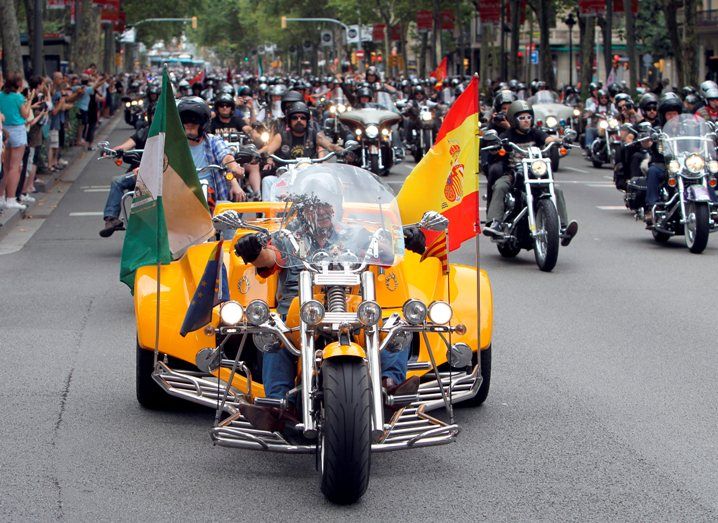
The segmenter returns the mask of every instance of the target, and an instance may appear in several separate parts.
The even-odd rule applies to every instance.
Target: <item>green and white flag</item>
[[[173,95],[172,87],[166,69],[163,72],[162,90],[150,128],[141,162],[122,252],[120,275],[120,280],[134,290],[135,270],[142,266],[169,262],[180,257],[189,246],[202,242],[214,234],[210,213],[202,191],[188,144]]]

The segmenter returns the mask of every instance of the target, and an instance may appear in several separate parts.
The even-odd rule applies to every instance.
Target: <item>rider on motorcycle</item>
[[[653,93],[646,93],[639,99],[639,107],[641,115],[640,121],[647,121],[653,125],[657,124],[658,114],[658,108],[659,98]]]
[[[558,136],[549,136],[541,130],[533,127],[534,113],[531,104],[523,100],[518,100],[511,103],[507,115],[511,128],[500,136],[524,148],[530,146],[542,148],[549,143],[562,141]],[[505,212],[505,199],[515,180],[511,165],[507,155],[494,164],[501,165],[502,174],[493,185],[491,198],[487,212],[487,221],[489,225],[484,228],[484,235],[491,237],[500,237],[504,235],[503,226],[501,220]],[[576,221],[569,221],[564,197],[561,189],[555,188],[556,199],[561,228],[562,245],[567,247],[579,229]]]
[[[704,97],[706,102],[705,106],[700,108],[695,114],[702,117],[707,121],[718,122],[718,88],[713,87],[705,90]]]
[[[599,88],[596,99],[590,97],[586,102],[584,112],[588,119],[588,123],[585,132],[585,148],[590,150],[591,144],[599,136],[598,125],[599,120],[595,115],[600,113],[610,115],[615,114],[615,109],[606,91]]]
[[[302,215],[290,222],[286,228],[290,230],[301,228],[311,251],[323,250],[358,235],[372,236],[360,227],[352,228],[342,225],[344,197],[341,185],[333,176],[322,176],[320,172],[305,175],[297,184],[306,190],[300,192],[313,195],[318,201],[317,205],[307,206],[301,211]],[[258,234],[249,234],[242,237],[235,243],[234,251],[245,263],[255,265],[258,275],[266,277],[278,272],[277,297],[277,313],[286,316],[293,300],[298,294],[300,267],[288,267],[283,263],[281,237],[272,238],[264,248]],[[267,398],[284,399],[295,385],[296,369],[296,359],[287,350],[262,353],[262,380]],[[405,380],[411,343],[407,343],[402,349],[394,353],[385,350],[381,352],[382,383],[390,394],[410,395],[416,394],[419,384],[418,376]],[[292,407],[285,411],[256,405],[242,404],[240,410],[253,426],[262,430],[280,430],[285,421],[296,421]],[[406,248],[421,254],[425,248],[425,239],[419,228],[407,227],[404,231]]]
[[[645,219],[647,225],[650,226],[654,223],[653,208],[660,200],[660,185],[666,180],[666,171],[665,160],[662,154],[659,154],[657,147],[651,156],[651,164],[648,169],[646,185],[646,196]],[[658,106],[658,117],[660,125],[663,126],[668,121],[679,116],[683,110],[683,104],[680,98],[674,92],[668,92],[661,96]]]

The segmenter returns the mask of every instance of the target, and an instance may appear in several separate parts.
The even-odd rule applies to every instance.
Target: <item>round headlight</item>
[[[385,135],[385,137],[390,135],[390,130],[386,128],[383,128],[381,132],[384,137]]]
[[[131,107],[131,103],[130,102],[126,102],[125,105],[127,108]]]
[[[361,136],[362,134],[362,130],[358,128],[355,130],[355,134],[358,136]]]
[[[361,324],[365,326],[373,326],[377,324],[381,318],[381,307],[376,302],[370,301],[364,301],[357,307],[357,316]]]
[[[377,126],[373,125],[369,125],[368,127],[367,125],[365,132],[367,137],[371,139],[375,138],[378,136],[379,130]]]
[[[708,165],[709,171],[713,174],[714,174],[718,173],[718,161],[714,160],[713,160],[708,163]]]
[[[601,120],[599,123],[599,128],[604,130],[608,128],[608,121],[604,120]]]
[[[280,343],[278,338],[275,334],[267,332],[260,333],[253,333],[253,340],[255,347],[259,350],[263,352],[277,352],[280,348]]]
[[[432,322],[437,324],[444,325],[449,323],[452,317],[453,313],[451,306],[447,303],[442,301],[436,301],[431,304],[428,309],[428,314],[429,318]]]
[[[130,105],[135,106],[139,103],[135,100],[134,100],[130,102]]]
[[[398,352],[403,350],[411,343],[412,337],[412,333],[407,331],[403,330],[396,332],[386,347],[389,352]]]
[[[702,172],[705,166],[705,160],[700,156],[696,154],[691,154],[686,158],[685,163],[687,169],[691,172],[696,174]]]
[[[220,318],[223,324],[233,326],[239,324],[242,320],[244,313],[242,305],[235,301],[228,301],[223,304],[220,309]]]
[[[266,323],[270,316],[268,305],[260,300],[254,300],[248,304],[245,311],[246,317],[248,322],[253,325],[258,326]]]
[[[144,102],[143,100],[138,100],[137,104],[141,106],[145,103]]]
[[[609,127],[613,129],[618,127],[619,123],[617,119],[613,118],[612,118],[608,120],[608,123]]]
[[[410,299],[403,305],[403,312],[405,320],[412,325],[420,325],[425,321],[427,314],[427,309],[425,304],[418,300]]]
[[[671,160],[668,164],[668,171],[672,174],[676,174],[681,171],[680,170],[680,166],[679,162],[675,160]]]
[[[346,106],[343,104],[338,104],[338,105],[335,110],[336,110],[336,112],[342,113],[348,110]]]
[[[558,124],[558,120],[553,116],[548,116],[545,121],[547,127],[553,128],[557,126]]]
[[[573,115],[576,117],[580,116],[581,112],[579,109],[574,109],[573,111]]]
[[[352,109],[352,107],[348,105],[347,105],[345,110],[347,111],[351,111]]]
[[[330,114],[335,114],[337,111],[337,107],[333,105],[329,107],[329,110]]]
[[[421,119],[424,121],[431,121],[433,117],[431,113],[428,111],[426,111],[421,113]]]
[[[325,313],[324,306],[319,301],[313,300],[309,300],[302,305],[300,311],[300,317],[303,322],[310,326],[314,326],[320,323],[324,317]]]
[[[265,131],[260,134],[260,139],[263,143],[267,143],[269,142],[270,136],[269,132]]]
[[[538,177],[544,176],[547,172],[547,163],[543,160],[536,160],[531,163],[531,169],[532,173]]]

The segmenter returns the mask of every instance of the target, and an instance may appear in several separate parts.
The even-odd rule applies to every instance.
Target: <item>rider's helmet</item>
[[[287,91],[287,89],[285,85],[281,84],[277,84],[272,86],[269,93],[272,96],[278,96],[282,97]]]
[[[610,102],[608,94],[604,89],[599,89],[597,92],[597,98],[600,104],[602,99],[605,99],[605,102],[602,103],[608,103]]]
[[[706,89],[704,96],[706,102],[710,100],[717,99],[718,99],[718,87],[713,87]]]
[[[648,110],[651,105],[657,107],[659,100],[655,93],[650,92],[642,95],[639,101],[639,106],[640,110],[644,113]]]
[[[237,94],[242,97],[251,97],[253,93],[252,94],[252,90],[249,86],[245,85],[239,88]]]
[[[507,113],[507,119],[513,129],[518,128],[518,123],[517,116],[522,113],[529,113],[533,120],[534,116],[534,111],[531,104],[525,100],[516,100],[511,103]]]
[[[547,88],[547,83],[544,81],[537,81],[536,86],[537,92],[539,91],[546,90]]]
[[[369,98],[370,101],[373,97],[373,92],[371,88],[367,87],[360,87],[356,92],[356,96],[358,100],[362,98]]]
[[[461,82],[460,78],[456,77],[453,77],[450,82],[450,85],[455,88],[456,87],[461,83]]]
[[[226,93],[232,95],[230,96],[234,96],[235,92],[233,86],[227,83],[225,83],[220,87],[219,92],[222,93]]]
[[[511,103],[517,99],[516,95],[513,91],[509,90],[503,90],[495,95],[493,102],[493,108],[495,112],[500,112],[503,104]]]
[[[688,85],[681,88],[681,95],[684,100],[685,100],[687,96],[691,95],[695,95],[697,92],[695,88],[692,86]]]
[[[426,93],[425,88],[421,85],[417,85],[412,88],[412,90],[411,94],[412,98],[415,98],[417,94],[422,94],[426,99]]]
[[[531,93],[531,94],[535,94],[539,89],[538,90],[538,85],[539,81],[536,79],[535,79],[531,81],[529,85]]]
[[[178,112],[182,123],[197,123],[200,127],[199,132],[200,136],[209,132],[209,127],[211,115],[209,107],[203,98],[196,96],[188,96],[180,99],[177,105]]]
[[[633,101],[631,97],[628,93],[624,93],[623,92],[619,93],[615,96],[614,103],[618,109],[619,104],[623,102],[628,108],[628,106],[632,107],[633,105]]]
[[[511,91],[516,91],[517,89],[518,84],[518,80],[514,78],[508,82],[508,86]]]
[[[235,102],[234,98],[230,93],[222,92],[215,97],[214,103],[215,107],[222,105],[229,105],[233,110],[235,107]]]
[[[365,76],[366,81],[370,81],[369,77],[374,75],[375,79],[374,81],[378,80],[378,76],[376,67],[375,66],[371,66],[367,68]]]
[[[184,79],[179,82],[178,87],[180,93],[190,92],[190,86],[189,82],[185,79]]]
[[[158,99],[161,92],[161,87],[157,85],[153,84],[151,84],[148,88],[146,93],[148,98],[154,97],[154,100]]]
[[[600,88],[596,82],[591,82],[588,88],[589,94],[593,95],[594,92]]]
[[[289,105],[295,103],[304,101],[304,96],[299,92],[295,90],[290,90],[285,93],[282,97],[280,107],[283,113],[286,114],[286,110]]]
[[[687,94],[684,99],[684,107],[688,108],[695,109],[701,104],[701,98],[696,94]]]
[[[710,80],[709,80],[702,82],[700,85],[700,90],[701,94],[705,97],[705,95],[708,90],[709,89],[714,88],[718,88],[718,84],[715,83],[717,82]]]
[[[288,120],[295,114],[304,114],[308,119],[310,115],[309,107],[303,102],[295,102],[288,106],[286,113]]]
[[[622,92],[622,88],[618,83],[614,82],[609,85],[607,89],[610,96],[614,98],[620,93]]]
[[[665,123],[665,116],[667,112],[676,111],[674,112],[682,113],[683,109],[683,103],[679,96],[675,93],[671,92],[667,92],[662,95],[658,104],[658,111],[661,121]]]

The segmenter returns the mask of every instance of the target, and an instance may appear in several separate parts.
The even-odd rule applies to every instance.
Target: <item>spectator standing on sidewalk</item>
[[[20,178],[23,158],[27,144],[27,132],[25,126],[26,120],[31,114],[31,102],[35,95],[34,91],[26,98],[20,93],[23,81],[19,73],[10,73],[0,93],[0,112],[5,116],[4,127],[8,134],[8,151],[3,167],[3,176],[0,180],[0,207],[23,210],[27,207],[16,200],[16,192]]]

